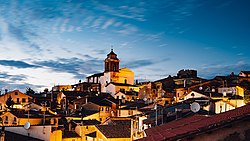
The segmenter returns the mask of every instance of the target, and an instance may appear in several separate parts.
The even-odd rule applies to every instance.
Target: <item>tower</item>
[[[103,67],[105,67],[104,72],[119,72],[119,64],[120,60],[117,58],[117,54],[114,53],[112,48],[111,51],[108,55],[107,53],[107,58],[104,60],[105,64],[104,62],[105,66]]]

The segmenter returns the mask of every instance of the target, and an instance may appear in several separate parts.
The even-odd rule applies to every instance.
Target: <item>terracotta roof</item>
[[[131,121],[129,120],[114,120],[107,124],[109,125],[96,125],[97,129],[107,138],[131,138]]]
[[[183,137],[188,137],[189,135],[193,135],[198,133],[202,133],[212,129],[215,129],[226,124],[245,118],[250,116],[250,105],[248,105],[229,111],[219,114],[211,116],[195,115],[190,117],[177,120],[152,128],[145,130],[147,137],[138,140],[143,141],[151,141],[158,140],[156,141],[167,140],[176,140]]]

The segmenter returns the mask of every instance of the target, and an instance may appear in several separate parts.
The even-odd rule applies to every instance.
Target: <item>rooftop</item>
[[[110,84],[112,84],[116,86],[126,86],[137,87],[139,86],[129,84],[121,83],[120,83],[111,82],[106,85],[108,86]]]
[[[131,138],[131,120],[113,120],[109,121],[106,125],[96,125],[97,129],[107,138]]]
[[[248,105],[229,111],[219,114],[211,116],[201,115],[193,115],[193,116],[177,120],[152,128],[145,130],[147,137],[138,140],[141,141],[152,141],[171,140],[175,140],[192,135],[205,132],[209,130],[218,128],[225,125],[233,122],[238,121],[247,117],[249,118],[250,114],[250,105]]]

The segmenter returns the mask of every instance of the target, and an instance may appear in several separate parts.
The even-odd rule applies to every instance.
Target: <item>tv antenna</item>
[[[199,111],[200,110],[200,106],[199,103],[195,102],[193,102],[190,107],[191,111],[195,113]]]

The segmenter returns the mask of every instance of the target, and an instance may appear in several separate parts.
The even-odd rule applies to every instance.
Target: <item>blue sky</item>
[[[120,1],[108,0],[26,0],[12,1],[0,0],[0,88],[9,90],[18,89],[25,90],[26,86],[38,90],[58,84],[72,84],[78,82],[79,79],[83,80],[86,76],[103,71],[103,60],[110,51],[111,45],[121,61],[120,66],[129,68],[133,70],[135,74],[135,79],[151,81],[163,78],[169,75],[175,75],[181,69],[194,69],[198,70],[198,76],[205,78],[212,78],[216,75],[227,75],[233,72],[238,73],[242,70],[250,70],[250,54],[249,56],[250,46],[250,1],[246,0],[211,0],[207,1],[201,0],[146,0],[142,1],[136,0],[126,0]]]

